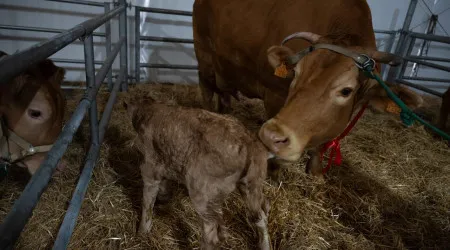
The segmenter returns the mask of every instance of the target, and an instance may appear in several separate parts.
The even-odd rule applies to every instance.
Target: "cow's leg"
[[[158,193],[159,187],[161,181],[147,176],[143,175],[143,181],[144,183],[143,192],[142,213],[139,231],[142,234],[147,233],[151,230],[152,224],[153,207]]]
[[[217,112],[227,114],[231,112],[231,95],[227,93],[223,93],[219,95],[218,94],[217,103]]]
[[[203,72],[199,70],[198,74],[199,76],[199,85],[202,97],[203,104],[203,108],[204,108],[210,111],[215,111],[213,100],[214,94],[214,89],[215,83],[214,74],[211,75],[211,74]]]
[[[270,250],[270,238],[268,230],[268,219],[270,207],[270,203],[268,201],[264,196],[263,192],[262,181],[251,181],[246,183],[240,183],[239,188],[241,195],[245,198],[248,208],[250,212],[250,216],[249,220],[253,222],[257,229],[258,235],[258,244],[261,249],[266,250]]]
[[[450,111],[450,87],[444,94],[442,98],[442,103],[440,109],[440,114],[438,123],[438,127],[443,130],[444,129],[445,129],[447,121]]]
[[[220,91],[219,97],[217,100],[217,109],[219,113],[230,113],[231,111],[231,95],[228,93],[232,93],[234,91],[233,88],[220,74],[216,73],[215,78],[216,80],[216,84]]]
[[[316,149],[308,151],[308,154],[310,158],[307,162],[306,167],[306,173],[310,174],[317,177],[323,178],[322,169],[322,164],[320,158],[320,154],[318,149]]]

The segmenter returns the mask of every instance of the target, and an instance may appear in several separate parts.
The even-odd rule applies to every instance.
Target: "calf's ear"
[[[376,83],[367,93],[369,101],[369,106],[374,110],[379,112],[383,112],[399,114],[401,111],[400,107],[390,98],[388,97],[387,93],[384,89],[380,84]],[[423,102],[423,99],[420,95],[408,88],[400,85],[395,85],[387,83],[388,86],[392,91],[395,94],[412,110],[416,109],[422,106]]]

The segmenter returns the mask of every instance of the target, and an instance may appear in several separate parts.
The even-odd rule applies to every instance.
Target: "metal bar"
[[[52,0],[48,0],[46,1],[55,2],[68,3],[84,5],[94,6],[103,7],[103,3],[90,1],[82,0]]]
[[[121,90],[126,91],[127,91],[128,87],[127,82],[128,84],[128,65],[127,61],[128,57],[127,52],[127,21],[126,10],[119,15],[119,36],[125,38],[125,46],[121,47],[120,56],[120,71],[122,71],[124,67],[125,69],[125,76],[123,79],[122,83]],[[124,0],[119,0],[120,7],[121,6],[126,7],[126,1]]]
[[[394,44],[395,40],[395,36],[396,38],[395,34],[391,34],[389,37],[388,44],[387,42],[385,51],[390,53]]]
[[[62,84],[61,89],[78,89],[85,90],[88,88],[85,86],[73,86],[63,85]]]
[[[84,41],[85,68],[86,72],[86,84],[88,89],[95,88],[95,71],[94,58],[93,37],[89,35]],[[89,119],[91,135],[91,144],[98,144],[98,128],[97,107],[97,103],[95,98],[91,103],[89,110]]]
[[[445,62],[450,63],[450,59],[448,58],[435,57],[423,56],[416,56],[412,55],[408,57],[410,57],[410,58],[418,60],[422,60],[435,61]]]
[[[27,27],[12,25],[0,25],[0,29],[11,30],[33,31],[36,32],[55,33],[62,33],[67,31],[68,30],[58,29],[47,28],[35,27]],[[99,32],[94,32],[93,35],[95,36],[104,37],[105,35],[105,33]]]
[[[401,78],[405,80],[418,80],[422,81],[437,82],[446,83],[450,83],[450,79],[437,78],[427,77],[417,77],[405,76]]]
[[[40,197],[46,188],[56,166],[71,142],[75,133],[79,127],[92,101],[96,96],[99,89],[107,73],[125,40],[123,37],[117,44],[113,51],[112,55],[106,59],[102,67],[95,77],[95,88],[89,88],[77,107],[69,121],[64,127],[44,161],[32,177],[19,197],[15,202],[12,208],[0,226],[0,249],[8,249],[12,248],[32,213]]]
[[[137,8],[136,6],[135,11],[135,82],[138,83],[140,82],[140,37],[140,8]]]
[[[106,45],[105,43],[106,49],[106,57],[110,56],[111,52],[111,27],[110,20],[108,20],[105,24],[105,31]],[[109,70],[107,77],[108,78],[107,83],[108,88],[111,89],[112,87],[112,69]],[[104,5],[104,12],[107,13],[110,11],[110,4],[109,2],[105,2]]]
[[[450,72],[450,67],[448,67],[441,65],[424,61],[422,60],[413,59],[412,57],[405,57],[404,59],[407,61],[413,62],[430,67],[442,70],[448,72]]]
[[[414,88],[418,89],[427,93],[432,94],[436,96],[441,97],[443,96],[443,94],[439,92],[433,90],[419,85],[417,84],[412,83],[401,79],[396,79],[395,81],[401,84]]]
[[[415,43],[416,38],[410,37],[408,36],[405,41],[405,44],[408,44],[406,51],[403,51],[403,58],[404,58],[411,54],[412,49],[413,50]],[[399,73],[396,76],[397,80],[398,79],[403,77],[407,67],[408,63],[405,59],[400,67],[401,68],[400,71],[396,71]]]
[[[450,44],[450,37],[446,36],[442,36],[436,35],[425,34],[413,32],[409,32],[409,35],[416,38],[423,39],[430,41],[432,41],[444,43]]]
[[[120,6],[105,14],[101,15],[86,21],[78,25],[73,28],[51,38],[46,41],[14,54],[5,57],[0,62],[0,68],[2,69],[0,72],[0,86],[6,83],[21,72],[25,71],[30,66],[49,57],[77,39],[84,36],[88,35],[101,25],[121,12],[125,11],[126,7],[124,6]]]
[[[105,108],[99,126],[99,144],[91,144],[86,161],[70,203],[63,221],[58,233],[53,249],[66,249],[72,235],[86,191],[99,155],[100,150],[100,146],[103,140],[106,129],[110,119],[113,107],[124,74],[125,67],[119,74],[119,78],[116,80]]]
[[[396,31],[382,30],[374,29],[374,33],[385,34],[389,34],[393,35],[396,34]]]
[[[418,1],[419,0],[410,0],[410,3],[408,9],[400,34],[396,48],[393,54],[400,55],[403,53],[405,44],[404,43],[412,21],[413,15],[415,11]],[[399,70],[394,67],[390,67],[390,69],[388,75],[387,80],[392,82],[394,79],[399,78],[395,76],[397,76],[399,72],[397,71]]]
[[[181,69],[194,70],[198,69],[198,66],[196,65],[179,65],[171,64],[173,65],[167,64],[156,64],[146,63],[142,63],[141,62],[140,67],[153,68],[157,68],[174,69]]]
[[[144,7],[137,7],[141,10],[139,11],[146,12],[156,13],[165,14],[177,15],[186,16],[192,16],[192,12],[186,11],[175,10],[165,9],[156,8]]]
[[[195,40],[191,39],[174,38],[164,37],[146,36],[141,36],[140,40],[144,41],[148,41],[165,42],[180,43],[184,43],[193,44]]]
[[[110,95],[108,99],[108,101],[103,112],[102,118],[101,119],[99,123],[99,139],[102,141],[104,137],[112,112],[112,110],[116,100],[118,91],[120,87],[120,82],[124,80],[123,79],[125,73],[126,72],[123,71],[119,72],[119,76],[116,81],[114,85]]]
[[[54,62],[59,63],[69,63],[80,64],[84,64],[85,62],[84,60],[78,59],[68,59],[52,58],[48,58],[50,59]],[[94,64],[100,65],[104,63],[101,61],[94,61]]]

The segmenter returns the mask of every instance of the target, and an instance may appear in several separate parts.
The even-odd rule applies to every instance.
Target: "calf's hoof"
[[[150,233],[152,226],[152,221],[150,221],[146,223],[141,223],[139,228],[138,233],[139,234],[143,236],[148,235],[146,234]]]

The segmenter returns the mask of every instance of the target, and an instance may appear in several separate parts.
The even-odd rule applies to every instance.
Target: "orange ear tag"
[[[274,75],[278,76],[279,77],[286,78],[288,74],[288,71],[284,62],[282,64],[275,69]]]
[[[394,102],[390,100],[389,100],[385,110],[390,113],[396,114],[400,114],[401,112],[401,108]]]

